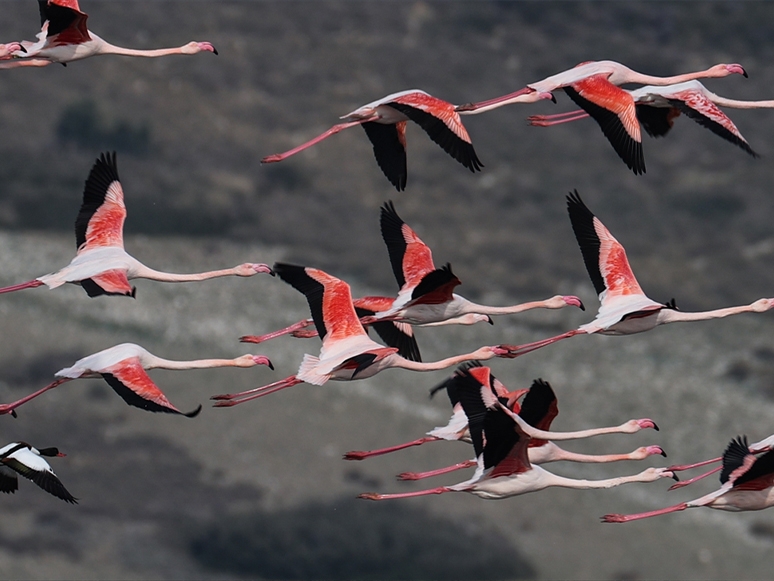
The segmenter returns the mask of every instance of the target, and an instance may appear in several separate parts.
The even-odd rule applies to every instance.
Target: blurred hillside
[[[62,266],[75,251],[71,231],[88,171],[101,150],[116,149],[129,214],[125,229],[127,250],[152,267],[183,273],[254,261],[287,260],[321,267],[353,282],[355,294],[394,292],[395,284],[378,227],[379,206],[387,199],[433,249],[436,263],[451,262],[466,297],[499,305],[573,292],[592,308],[497,319],[496,326],[419,331],[420,346],[427,361],[493,343],[535,340],[588,321],[597,305],[566,215],[564,196],[574,188],[624,245],[646,293],[690,310],[746,303],[774,293],[771,174],[774,111],[728,111],[761,159],[756,160],[683,117],[664,140],[645,139],[646,176],[631,174],[590,119],[545,130],[526,126],[526,115],[574,110],[568,98],[463,118],[485,169],[473,175],[447,156],[416,126],[408,127],[409,179],[405,193],[393,190],[377,166],[363,131],[352,128],[281,164],[260,166],[262,156],[288,149],[324,131],[350,110],[392,92],[415,87],[458,104],[495,97],[586,60],[613,59],[648,74],[667,75],[738,61],[751,75],[705,82],[716,93],[738,99],[774,99],[774,4],[762,2],[583,2],[83,1],[91,30],[115,44],[147,49],[208,39],[221,53],[163,59],[95,58],[62,66],[0,72],[0,286],[26,280]],[[379,447],[409,439],[446,420],[446,402],[427,400],[427,390],[446,375],[397,372],[353,385],[302,387],[230,410],[211,410],[208,396],[263,384],[294,372],[304,352],[316,353],[319,343],[285,338],[254,349],[271,357],[278,369],[153,373],[162,388],[183,410],[205,403],[201,416],[192,420],[151,414],[126,407],[101,381],[83,382],[53,392],[21,409],[19,420],[0,417],[3,438],[59,446],[69,454],[53,467],[82,504],[69,508],[25,481],[15,496],[1,498],[0,576],[10,578],[221,578],[225,577],[316,578],[485,578],[509,578],[524,576],[603,579],[766,577],[774,533],[767,514],[730,515],[696,511],[623,527],[596,525],[604,512],[647,510],[712,491],[717,481],[667,495],[665,483],[603,491],[551,491],[496,503],[457,494],[384,507],[354,502],[357,492],[406,490],[391,474],[461,461],[470,453],[462,444],[429,446],[358,464],[338,460],[346,450]],[[631,338],[581,337],[517,360],[492,363],[499,378],[514,388],[541,376],[555,384],[560,400],[559,430],[620,423],[631,417],[653,416],[663,431],[578,444],[577,451],[624,451],[657,442],[680,464],[715,456],[739,432],[758,440],[772,432],[774,357],[769,314],[663,329]],[[232,357],[249,349],[236,343],[240,335],[271,331],[308,315],[303,297],[276,279],[261,277],[190,285],[138,284],[138,299],[88,299],[78,287],[3,295],[0,306],[6,343],[1,353],[0,392],[5,403],[45,384],[56,370],[84,355],[129,340],[167,358]],[[30,0],[3,0],[0,40],[32,39],[38,28],[37,6]],[[565,476],[594,478],[640,471],[640,463],[603,467],[550,467]]]

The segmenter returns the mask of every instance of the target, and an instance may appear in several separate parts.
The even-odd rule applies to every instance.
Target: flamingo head
[[[234,268],[236,276],[248,277],[257,274],[265,273],[274,276],[274,272],[268,265],[261,263],[244,263]]]
[[[17,42],[12,42],[5,44],[0,44],[0,60],[4,60],[12,58],[16,52],[27,52],[23,45]]]
[[[191,55],[192,54],[196,54],[203,51],[208,52],[212,52],[217,56],[218,52],[212,44],[208,42],[199,42],[193,41],[181,47],[181,54]]]
[[[771,309],[774,305],[774,299],[769,298],[769,299],[764,298],[756,301],[751,305],[753,312],[765,312]]]
[[[748,79],[748,75],[745,70],[740,64],[733,63],[731,64],[719,64],[712,67],[708,70],[708,76],[711,78],[719,78],[728,76],[732,74],[740,74]]]
[[[629,423],[632,423],[637,426],[635,431],[639,431],[641,429],[653,429],[659,432],[659,429],[655,422],[648,418],[644,418],[642,419],[633,420]]]
[[[273,364],[268,357],[261,355],[254,355],[248,354],[238,358],[246,363],[245,367],[249,367],[261,365],[264,365],[268,367],[272,370],[274,370]]]

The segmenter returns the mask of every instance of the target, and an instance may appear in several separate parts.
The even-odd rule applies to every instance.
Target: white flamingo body
[[[461,483],[413,492],[393,494],[368,493],[359,495],[362,499],[381,500],[404,498],[451,492],[467,492],[485,499],[500,499],[537,491],[554,486],[582,489],[609,488],[632,482],[650,482],[666,477],[673,477],[673,473],[663,468],[649,468],[635,475],[599,480],[576,480],[555,475],[537,466],[532,465],[529,455],[530,437],[521,427],[528,425],[500,401],[490,385],[484,385],[471,380],[460,385],[460,400],[470,421],[470,431],[477,457],[477,468],[472,478]],[[482,404],[486,412],[481,413]]]
[[[271,384],[240,393],[216,395],[211,398],[217,400],[216,407],[228,407],[278,391],[302,382],[321,385],[332,379],[345,381],[371,377],[382,370],[390,368],[401,368],[416,371],[431,371],[444,369],[465,361],[479,359],[484,360],[507,353],[498,346],[484,346],[473,352],[428,363],[408,360],[397,353],[398,348],[382,346],[369,338],[355,311],[349,284],[319,269],[279,263],[274,266],[278,276],[306,295],[318,333],[323,341],[323,347],[319,357],[305,354],[297,374]]]
[[[115,155],[103,153],[93,166],[85,185],[82,205],[76,221],[76,240],[78,247],[76,255],[70,263],[60,270],[17,285],[0,288],[0,294],[45,285],[52,289],[67,283],[79,283],[91,297],[102,295],[121,295],[134,297],[136,291],[129,283],[130,279],[143,278],[166,282],[191,282],[226,276],[248,277],[261,273],[273,274],[266,264],[246,263],[227,269],[189,274],[166,273],[149,268],[124,251],[123,228],[126,215],[123,190],[118,175]]]
[[[774,298],[761,298],[750,304],[699,312],[683,312],[678,310],[673,300],[666,304],[658,303],[646,296],[635,277],[627,258],[625,250],[604,225],[586,206],[576,191],[567,197],[569,216],[588,272],[598,294],[601,305],[594,320],[575,329],[550,338],[523,345],[502,346],[510,351],[509,357],[516,357],[573,336],[587,334],[627,335],[647,331],[659,325],[677,322],[688,322],[720,318],[748,312],[763,313],[774,307]]]
[[[258,365],[265,365],[273,369],[271,362],[266,356],[246,354],[233,359],[206,359],[187,361],[175,361],[157,357],[138,345],[130,343],[123,343],[85,357],[75,362],[72,366],[59,370],[55,375],[58,379],[41,389],[11,404],[0,404],[0,415],[10,413],[15,414],[15,409],[24,403],[66,382],[80,378],[95,378],[102,377],[129,405],[150,411],[172,413],[193,417],[199,413],[201,406],[189,413],[183,413],[171,403],[146,372],[147,369],[161,368],[175,370],[233,367],[249,368]]]
[[[704,507],[733,512],[762,510],[774,506],[774,452],[769,451],[757,458],[747,444],[747,437],[740,437],[731,441],[723,455],[723,471],[720,478],[721,484],[719,489],[699,498],[664,508],[646,512],[626,515],[617,513],[604,515],[601,520],[610,523],[622,523],[682,511],[688,508]]]
[[[125,48],[114,45],[102,39],[87,28],[88,15],[80,10],[77,0],[50,0],[39,3],[41,14],[41,29],[35,42],[22,41],[23,50],[20,48],[13,53],[15,59],[7,63],[0,63],[0,68],[10,68],[28,66],[44,66],[51,63],[65,63],[95,56],[109,54],[151,58],[172,55],[192,55],[203,51],[217,53],[214,47],[208,42],[191,42],[179,47],[147,50]]]

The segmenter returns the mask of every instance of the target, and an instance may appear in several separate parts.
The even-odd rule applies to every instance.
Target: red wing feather
[[[639,294],[644,294],[634,275],[627,258],[625,250],[598,218],[594,217],[594,228],[600,241],[599,258],[599,267],[609,296]]]
[[[95,276],[91,276],[91,280],[104,290],[107,294],[133,294],[133,288],[129,282],[126,272],[121,270],[111,270]]]
[[[135,396],[148,405],[144,406],[129,398],[119,391],[120,395],[131,405],[135,405],[153,411],[166,411],[176,413],[182,413],[174,406],[154,383],[143,368],[138,357],[132,357],[105,369],[102,373],[111,375]],[[117,388],[105,377],[114,389]]]

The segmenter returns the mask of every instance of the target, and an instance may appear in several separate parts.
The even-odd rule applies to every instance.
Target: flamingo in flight
[[[594,320],[574,330],[537,342],[515,346],[502,345],[511,351],[509,357],[515,357],[567,338],[584,334],[627,335],[648,331],[659,325],[676,322],[686,322],[720,318],[747,312],[761,313],[770,310],[774,304],[774,299],[762,298],[750,304],[701,312],[682,312],[677,309],[674,299],[664,305],[647,297],[642,290],[631,269],[623,247],[602,223],[587,207],[576,191],[567,196],[568,213],[588,272],[598,294],[601,305]]]
[[[18,474],[30,480],[47,492],[69,503],[77,504],[77,499],[69,493],[43,457],[61,457],[66,456],[55,447],[49,448],[37,449],[24,442],[14,442],[0,448],[0,492],[12,494],[18,490]]]
[[[733,122],[718,106],[723,106],[742,109],[765,108],[774,108],[774,100],[754,101],[742,101],[721,97],[710,91],[699,81],[695,80],[668,86],[647,86],[628,91],[634,100],[637,122],[651,137],[660,137],[666,135],[672,127],[675,119],[682,113],[727,141],[736,145],[754,157],[760,157],[754,151]],[[591,116],[601,124],[601,118],[594,115],[588,107],[582,105],[584,109],[555,115],[535,115],[528,118],[529,125],[546,127],[581,119]],[[611,140],[623,134],[617,133],[611,135],[606,134]]]
[[[217,54],[217,50],[208,42],[191,42],[180,47],[148,50],[131,49],[112,45],[87,29],[88,15],[80,10],[77,0],[39,0],[41,29],[36,42],[22,41],[22,47],[12,54],[17,58],[10,61],[0,63],[0,68],[14,68],[28,66],[46,66],[52,63],[66,63],[94,56],[109,54],[142,57],[158,57],[170,55],[192,55],[203,51]]]
[[[582,489],[609,488],[632,482],[651,482],[666,477],[674,478],[674,474],[664,468],[649,468],[635,475],[599,480],[580,480],[561,477],[533,464],[530,459],[529,447],[532,437],[554,439],[575,439],[582,432],[552,433],[532,427],[519,415],[510,410],[491,388],[475,380],[460,388],[460,401],[469,420],[469,428],[477,460],[477,470],[472,478],[459,484],[403,493],[389,494],[365,493],[357,498],[372,500],[385,500],[457,492],[467,492],[485,499],[499,499],[533,492],[553,486]],[[528,404],[529,393],[522,406],[522,411]]]
[[[637,119],[635,103],[633,96],[619,85],[630,83],[660,86],[671,85],[701,78],[719,78],[734,74],[748,75],[740,64],[718,64],[705,70],[668,77],[658,77],[642,74],[614,61],[590,61],[579,64],[575,67],[544,79],[513,93],[486,101],[457,107],[457,112],[464,114],[475,114],[513,103],[529,103],[537,101],[556,90],[562,90],[598,122],[619,156],[636,175],[645,173],[645,168],[640,127]]]
[[[134,297],[137,290],[129,284],[129,279],[143,278],[166,282],[181,282],[198,281],[231,275],[248,277],[261,273],[274,274],[266,264],[247,263],[228,269],[191,274],[174,274],[154,270],[144,265],[125,252],[123,241],[123,226],[126,215],[123,190],[119,179],[115,154],[103,153],[93,166],[84,187],[83,202],[75,223],[77,252],[70,264],[60,270],[17,285],[0,288],[0,294],[45,285],[52,289],[67,283],[79,284],[91,298],[101,295],[120,295]]]
[[[363,127],[372,144],[377,163],[391,184],[399,191],[404,191],[407,181],[406,142],[406,121],[414,121],[447,153],[472,172],[480,171],[483,166],[476,154],[467,131],[452,104],[432,96],[422,90],[407,90],[392,94],[362,106],[341,118],[344,122],[333,126],[322,134],[288,151],[263,157],[262,163],[279,162],[345,129],[359,125]]]
[[[456,324],[469,325],[484,321],[493,324],[492,315],[514,314],[536,308],[556,309],[570,305],[585,309],[578,297],[557,295],[546,300],[503,307],[495,307],[476,304],[451,291],[461,282],[451,271],[450,264],[436,270],[432,257],[432,251],[398,215],[391,200],[382,206],[380,216],[381,233],[387,247],[393,271],[400,289],[397,298],[371,296],[356,299],[354,303],[361,322],[367,326],[373,325],[380,337],[390,346],[398,347],[400,355],[419,361],[419,353],[410,325],[426,327]],[[308,337],[316,335],[316,331],[304,331],[313,324],[313,319],[306,319],[277,331],[259,336],[243,336],[240,341],[258,343],[289,333],[297,337]]]
[[[774,446],[774,434],[764,439],[749,446],[749,452],[755,455],[770,451]],[[722,461],[722,456],[708,460],[691,464],[671,466],[667,469],[677,472],[704,466]],[[723,469],[722,465],[693,478],[683,481],[681,481],[670,487],[671,490],[692,484],[697,481],[705,478]]]
[[[158,368],[177,370],[234,367],[248,368],[263,364],[273,369],[271,361],[266,356],[246,354],[234,359],[209,359],[186,361],[167,360],[154,355],[138,345],[125,342],[78,360],[73,366],[62,369],[55,374],[58,379],[41,389],[15,402],[8,404],[0,404],[0,415],[8,413],[15,415],[15,409],[30,400],[64,383],[81,378],[103,378],[128,405],[154,412],[162,412],[194,417],[201,411],[201,405],[191,412],[184,413],[173,405],[151,379],[146,370]]]
[[[369,338],[355,311],[348,283],[318,269],[281,263],[276,263],[273,268],[279,277],[305,295],[319,336],[323,342],[320,357],[305,354],[297,374],[267,385],[239,393],[216,395],[210,399],[218,400],[214,407],[230,407],[304,382],[321,386],[329,380],[341,380],[345,381],[368,378],[387,368],[400,368],[416,371],[432,371],[444,369],[469,360],[486,360],[508,352],[498,346],[484,346],[471,353],[460,355],[429,363],[412,361],[399,355],[396,347],[385,347]]]
[[[532,426],[545,430],[549,429],[551,423],[558,413],[556,397],[550,385],[541,379],[535,380],[530,388],[510,392],[503,384],[492,375],[490,368],[472,362],[464,364],[447,380],[432,390],[434,392],[445,388],[454,408],[454,413],[447,426],[436,428],[425,437],[394,447],[371,451],[355,451],[347,453],[344,458],[348,460],[360,460],[432,441],[453,440],[471,441],[468,419],[460,403],[459,391],[468,383],[476,382],[480,385],[489,386],[500,398],[505,399],[507,407],[519,415]],[[626,460],[640,460],[654,454],[666,455],[659,446],[641,447],[628,454],[591,455],[572,453],[547,440],[531,439],[529,447],[529,458],[534,465],[557,461],[594,462],[610,462]],[[632,429],[652,428],[658,430],[656,424],[648,419],[630,421],[617,427],[596,429],[586,432],[585,437],[606,433],[633,433]],[[449,467],[422,473],[406,472],[398,476],[399,480],[416,480],[476,465],[476,460],[459,463]],[[521,405],[516,401],[521,397],[529,394]],[[486,413],[482,406],[478,413]],[[579,438],[583,433],[576,432]]]
[[[751,452],[746,437],[742,436],[731,441],[723,454],[723,464],[720,478],[721,486],[718,490],[696,499],[653,511],[634,514],[608,514],[601,517],[602,522],[611,523],[622,523],[680,511],[690,508],[705,506],[709,508],[734,512],[760,510],[774,506],[774,450],[757,457]]]

